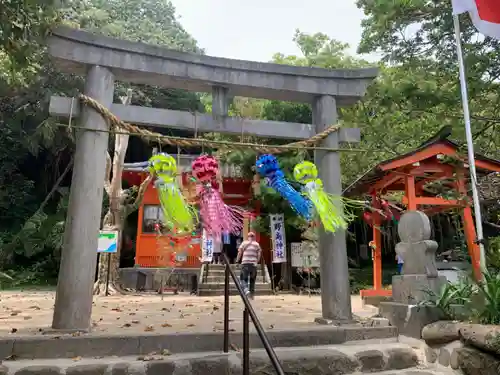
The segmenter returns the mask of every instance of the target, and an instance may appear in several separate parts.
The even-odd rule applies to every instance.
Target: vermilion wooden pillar
[[[467,205],[463,210],[462,215],[464,226],[464,231],[468,248],[472,263],[475,276],[478,281],[482,278],[480,264],[480,253],[479,246],[475,242],[476,238],[476,234],[472,212],[470,205]]]
[[[413,210],[417,210],[416,198],[415,185],[415,177],[411,175],[405,177],[405,196],[407,201],[407,205],[408,211]]]
[[[469,200],[467,196],[467,190],[465,185],[464,176],[464,172],[460,170],[461,171],[457,171],[457,189],[462,196],[467,197],[468,201],[462,212],[462,216],[464,227],[464,232],[466,239],[468,249],[471,257],[471,261],[476,279],[481,281],[482,277],[480,265],[480,252],[479,245],[475,241],[477,237],[476,231]]]
[[[372,251],[373,263],[373,284],[374,290],[378,290],[382,289],[382,244],[380,228],[382,222],[381,217],[378,211],[374,211],[373,216],[373,239],[375,246],[375,250]],[[372,206],[376,209],[380,209],[379,201],[377,199],[377,193],[375,190],[372,194]]]

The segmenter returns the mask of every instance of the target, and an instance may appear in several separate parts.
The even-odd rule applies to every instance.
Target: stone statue
[[[439,294],[440,289],[446,281],[446,277],[439,277],[434,256],[439,244],[430,239],[431,235],[431,228],[429,219],[422,211],[408,211],[402,217],[398,226],[398,231],[401,241],[396,246],[396,252],[404,260],[403,274],[398,276],[393,276],[393,301],[410,304],[415,304],[424,300],[429,299],[432,294]]]
[[[431,234],[431,228],[429,219],[423,212],[417,211],[411,211],[404,214],[401,219],[398,226],[398,232],[401,242],[396,245],[396,253],[404,260],[403,271],[403,275],[425,275],[428,277],[437,277],[438,275],[435,259],[435,253],[438,247],[437,242],[430,240]]]
[[[439,294],[441,289],[447,282],[445,277],[438,275],[435,259],[435,255],[438,245],[435,241],[431,240],[431,228],[429,219],[422,211],[408,211],[402,217],[399,223],[398,230],[401,242],[396,245],[396,252],[404,260],[403,275],[392,276],[392,291],[393,301],[380,303],[380,314],[389,321],[391,325],[398,327],[400,334],[420,339],[422,328],[426,325],[441,319],[441,313],[439,309],[423,306],[418,303],[430,299]]]

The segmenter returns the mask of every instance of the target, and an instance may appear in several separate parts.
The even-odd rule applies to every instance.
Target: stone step
[[[223,332],[219,330],[213,332],[191,332],[158,334],[152,333],[109,335],[111,334],[83,334],[76,336],[69,334],[53,334],[26,336],[14,335],[0,337],[0,358],[31,359],[36,359],[93,357],[130,356],[145,355],[152,352],[164,349],[174,354],[201,352],[221,352],[223,343]],[[371,342],[397,343],[397,330],[393,327],[364,327],[360,325],[337,326],[317,325],[312,323],[306,328],[266,330],[267,335],[272,345],[289,348],[302,346],[335,345],[355,343],[354,345]],[[251,323],[250,336],[250,345],[252,349],[263,349],[261,341]],[[242,332],[230,332],[230,341],[233,347],[242,348]],[[221,320],[224,314],[220,311]]]
[[[197,288],[211,289],[224,288],[224,283],[200,283]],[[255,285],[257,289],[258,287],[263,288],[261,287],[271,288],[271,284],[270,283],[266,283],[260,282],[257,281]],[[230,289],[234,289],[235,290],[237,289],[234,283],[230,283],[229,285]]]
[[[181,354],[172,354],[165,350],[158,350],[158,352],[140,356],[88,358],[4,361],[0,373],[7,373],[29,375],[50,374],[85,375],[111,374],[164,375],[184,374],[188,375],[223,374],[241,374],[242,358],[242,351],[231,351],[227,353],[202,352]],[[287,348],[279,347],[274,349],[286,373],[301,374],[312,373],[320,375],[377,373],[381,375],[440,375],[435,370],[417,369],[419,359],[411,347],[395,342],[368,344],[360,342],[356,345],[343,345]],[[274,370],[265,351],[261,349],[251,349],[250,358],[250,373],[256,375],[273,374]]]
[[[198,285],[197,296],[219,296],[224,295],[224,284],[220,283],[202,283]],[[255,295],[272,295],[272,290],[270,283],[259,283],[257,282],[255,286]],[[235,285],[230,283],[230,295],[237,295],[239,294]]]
[[[204,277],[203,276],[199,283],[211,283],[224,284],[224,276],[220,276],[209,275],[209,276]],[[271,283],[266,279],[264,282],[264,277],[261,275],[256,277],[256,283]],[[230,284],[234,284],[231,278],[230,280]]]
[[[218,289],[198,289],[197,294],[198,296],[203,297],[207,297],[222,296],[224,295],[224,291],[223,287]],[[256,296],[268,296],[273,294],[271,287],[267,287],[269,288],[263,289],[256,288],[255,293]],[[234,288],[229,291],[230,296],[237,296],[239,295],[238,291]]]
[[[209,274],[224,275],[225,271],[224,268],[222,268],[212,269],[210,266],[208,269],[208,273],[207,271],[203,271]],[[261,267],[257,267],[256,271],[257,271],[258,274],[262,274],[263,272],[264,271],[264,273],[268,273],[264,269],[263,271]],[[232,270],[237,274],[238,276],[241,271],[241,268],[236,268]]]
[[[208,272],[203,271],[202,276],[213,276],[224,277],[225,273],[225,271],[223,270],[210,270],[209,268]],[[261,269],[257,269],[257,277],[262,277],[263,272],[262,271]],[[238,278],[240,274],[240,270],[236,270],[235,273]],[[266,272],[263,273],[266,274]]]

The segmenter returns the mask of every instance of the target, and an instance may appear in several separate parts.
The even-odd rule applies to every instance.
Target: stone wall
[[[426,326],[422,331],[422,338],[426,341],[425,353],[426,361],[431,364],[436,364],[441,366],[450,367],[455,370],[460,370],[467,375],[496,375],[500,374],[500,326],[470,324],[447,321],[440,321]]]

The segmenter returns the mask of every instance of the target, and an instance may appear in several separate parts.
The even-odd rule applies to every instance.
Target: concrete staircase
[[[198,289],[198,296],[222,296],[224,293],[224,265],[210,264],[203,264],[200,270]],[[260,265],[257,268],[257,274],[255,295],[268,295],[272,294],[272,289],[271,280],[266,266]],[[238,263],[230,266],[238,278],[239,278],[241,267]],[[237,295],[237,290],[232,279],[230,279],[230,295]]]
[[[0,375],[182,375],[242,375],[242,332],[230,332],[230,353],[222,353],[223,332],[215,331],[159,334],[147,333],[127,335],[84,334],[80,335],[56,334],[0,337]],[[270,330],[266,333],[287,375],[359,375],[363,374],[384,375],[450,375],[461,374],[448,368],[428,365],[420,346],[399,338],[395,327],[367,327],[357,324],[349,326],[312,325],[304,329]],[[251,327],[249,335],[250,351],[250,375],[271,375],[275,374],[266,352],[256,331]]]
[[[31,375],[101,375],[105,374],[116,375],[171,375],[182,374],[186,375],[227,374],[241,375],[242,353],[238,350],[232,350],[227,354],[213,351],[177,353],[159,347],[146,355],[96,357],[80,356],[73,358],[47,358],[19,359],[15,361],[4,361],[0,368],[0,374]],[[349,342],[339,345],[324,345],[308,347],[276,347],[275,351],[286,373],[297,375],[341,375],[346,374],[359,375],[364,374],[387,375],[451,375],[460,374],[447,369],[430,368],[423,366],[417,353],[408,345],[398,342],[397,338],[372,341],[366,340]],[[276,374],[264,349],[250,349],[250,375],[271,375]]]

